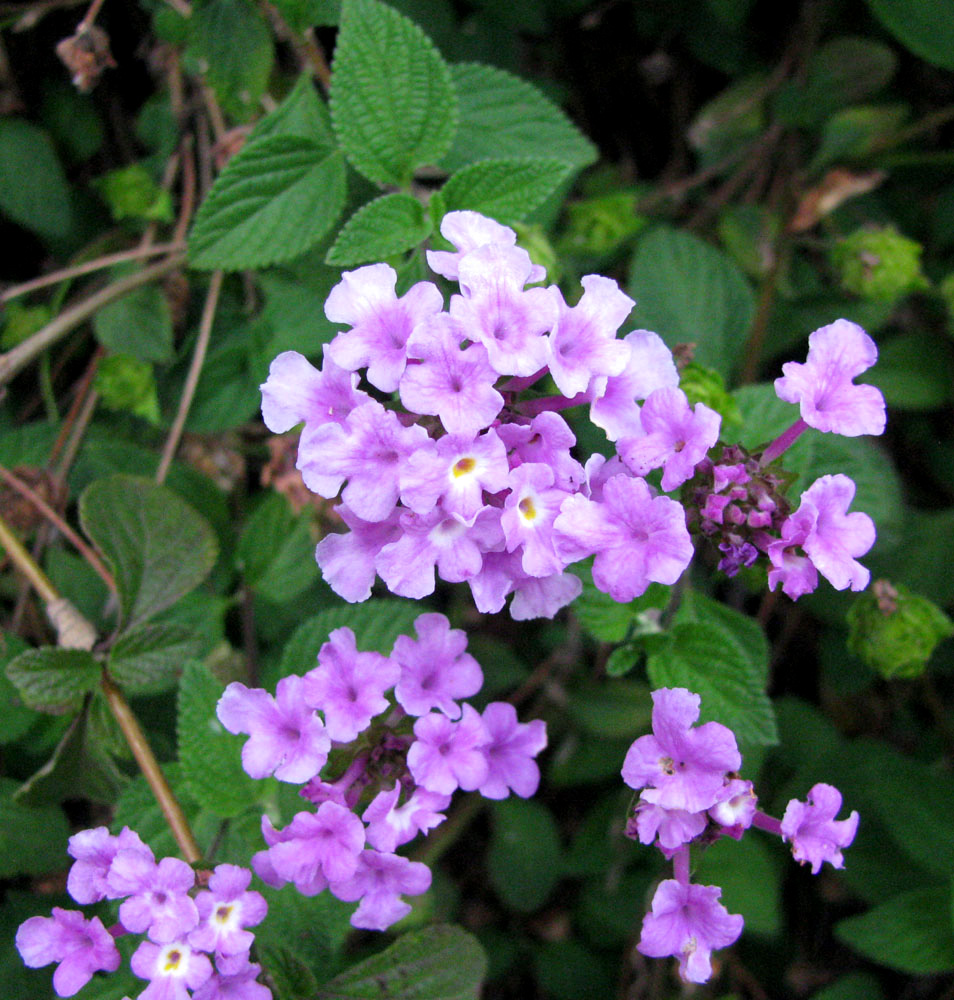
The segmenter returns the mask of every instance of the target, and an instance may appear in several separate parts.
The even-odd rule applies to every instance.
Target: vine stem
[[[104,669],[101,680],[101,689],[134,757],[150,788],[185,860],[192,864],[200,860],[202,855],[183,811],[166,779],[154,754],[136,718],[122,693]],[[0,515],[0,542],[17,568],[26,576],[47,607],[48,613],[54,607],[62,614],[64,600]],[[90,636],[91,642],[83,644],[82,648],[91,648],[95,630],[74,608],[70,608],[73,626]]]
[[[162,484],[165,479],[178,446],[201,373],[207,351],[224,273],[220,270],[212,274],[204,306],[194,352],[176,415],[163,449],[160,463],[156,473],[156,482]]]
[[[175,254],[138,272],[127,276],[97,292],[63,312],[25,341],[4,354],[0,355],[0,386],[8,381],[37,357],[73,329],[109,303],[150,282],[172,271],[184,262],[185,254]]]

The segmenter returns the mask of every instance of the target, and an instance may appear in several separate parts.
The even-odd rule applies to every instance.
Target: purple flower
[[[19,926],[16,936],[16,947],[24,963],[31,968],[38,968],[53,962],[59,963],[53,975],[53,986],[58,996],[65,997],[72,996],[85,986],[97,971],[114,972],[120,965],[120,956],[112,937],[97,916],[88,920],[79,912],[53,907],[51,917],[31,917]]]
[[[503,406],[505,400],[493,387],[498,375],[489,363],[486,348],[474,342],[462,350],[460,344],[470,335],[458,321],[443,313],[422,323],[416,330],[408,344],[408,356],[418,360],[419,364],[409,364],[400,382],[400,398],[406,409],[414,413],[438,416],[447,433],[473,436],[491,424]]]
[[[836,868],[843,868],[843,857],[841,849],[850,845],[855,837],[860,816],[855,810],[844,820],[835,819],[842,806],[842,794],[830,784],[818,783],[811,788],[805,803],[795,799],[789,802],[781,823],[781,833],[784,840],[791,843],[793,857],[802,864],[811,863],[813,874],[817,874],[825,860]]]
[[[238,682],[230,683],[218,702],[216,715],[229,732],[250,734],[242,750],[243,769],[253,778],[264,778],[272,774],[281,781],[300,783],[307,781],[321,770],[326,761],[331,741],[322,721],[305,702],[303,695],[304,680],[297,676],[288,676],[278,681],[275,699],[262,689],[250,689]]]
[[[546,724],[537,718],[526,724],[519,723],[515,707],[507,702],[492,702],[483,710],[482,719],[490,740],[483,748],[488,767],[487,776],[477,789],[483,797],[497,800],[507,798],[511,790],[520,797],[527,798],[536,792],[540,778],[539,769],[534,759],[547,745]]]
[[[782,524],[782,539],[768,545],[768,554],[772,564],[769,574],[769,586],[773,591],[779,582],[784,592],[794,599],[815,587],[814,569],[820,572],[837,589],[863,590],[869,582],[870,572],[854,558],[868,552],[875,540],[875,527],[870,517],[862,512],[846,513],[855,495],[855,483],[844,474],[822,476],[802,494],[799,509]],[[789,551],[797,545],[803,549],[813,569],[809,568]]]
[[[408,767],[417,784],[430,791],[450,795],[459,787],[466,791],[473,791],[482,785],[488,774],[488,764],[483,748],[488,744],[490,737],[479,715],[471,705],[465,703],[461,720],[455,723],[440,713],[432,713],[417,720],[414,726],[415,741],[407,753]]]
[[[691,812],[680,809],[667,809],[651,803],[641,797],[637,805],[634,818],[637,837],[641,843],[648,845],[653,843],[657,836],[660,849],[668,856],[684,844],[688,843],[701,833],[707,827],[707,818],[705,812]]]
[[[806,363],[786,362],[782,367],[784,375],[775,381],[776,394],[784,401],[799,404],[801,417],[808,425],[821,431],[838,433],[847,436],[882,433],[885,426],[885,405],[881,392],[871,385],[854,385],[852,380],[873,365],[877,359],[877,346],[861,327],[847,320],[840,319],[813,332],[809,338],[809,351]]]
[[[563,490],[553,488],[554,472],[550,466],[540,463],[527,463],[515,468],[510,477],[511,491],[506,500],[501,517],[501,524],[506,538],[508,551],[513,551],[522,546],[522,569],[526,574],[536,577],[546,577],[563,571],[567,561],[561,552],[560,539],[553,527],[561,505],[569,494]]]
[[[559,489],[574,490],[585,480],[584,468],[569,454],[576,441],[574,434],[564,419],[554,411],[543,411],[531,420],[529,424],[504,424],[497,428],[498,434],[512,452],[509,456],[511,469],[526,463],[538,463],[550,466],[554,471],[554,485]]]
[[[624,604],[641,595],[651,582],[673,584],[689,564],[693,553],[692,543],[685,523],[685,512],[679,503],[665,496],[654,497],[644,480],[618,475],[604,483],[602,502],[595,502],[577,494],[567,497],[553,526],[585,553],[594,552],[593,580],[597,588]]]
[[[69,838],[68,852],[75,860],[68,875],[67,890],[75,901],[82,904],[94,903],[105,898],[118,898],[118,894],[110,888],[107,878],[111,864],[119,851],[124,850],[138,851],[151,862],[154,858],[151,851],[133,830],[125,826],[118,836],[112,836],[105,826],[78,832]]]
[[[491,366],[500,375],[530,376],[547,365],[548,343],[544,336],[552,327],[556,319],[556,306],[548,290],[543,288],[523,289],[534,271],[529,256],[522,248],[491,245],[481,247],[467,254],[459,263],[459,280],[463,294],[451,296],[450,314],[462,323],[470,339],[485,346]]]
[[[395,698],[408,714],[421,717],[435,707],[452,719],[460,718],[461,711],[455,700],[477,694],[483,683],[483,674],[477,661],[466,652],[467,636],[462,630],[451,629],[447,618],[442,614],[430,613],[419,615],[414,624],[419,641],[403,635],[396,639],[391,656],[401,669],[400,677],[395,686]]]
[[[246,962],[244,967],[231,974],[226,975],[216,972],[193,992],[192,1000],[271,1000],[272,994],[268,987],[255,981],[261,972],[261,965]]]
[[[376,652],[357,652],[354,634],[350,628],[343,627],[331,631],[328,642],[322,645],[318,655],[318,667],[308,672],[303,679],[303,696],[307,705],[321,710],[324,714],[327,733],[335,741],[350,742],[369,725],[371,719],[389,707],[389,702],[383,693],[395,684],[399,676],[399,667],[389,659]]]
[[[645,956],[657,958],[671,956],[679,958],[679,973],[685,981],[701,983],[707,981],[712,971],[710,958],[712,950],[730,945],[739,937],[743,926],[743,917],[729,913],[718,901],[721,895],[720,887],[683,884],[675,880],[664,880],[658,887],[653,899],[651,912],[645,914],[638,949]]]
[[[473,211],[455,211],[444,214],[440,227],[441,235],[457,249],[457,253],[442,251],[426,251],[426,257],[430,268],[436,273],[450,280],[457,281],[460,260],[468,253],[480,247],[491,245],[514,246],[516,242],[516,234],[512,229]],[[535,283],[545,279],[545,270],[538,265],[531,270],[530,281]]]
[[[325,306],[326,317],[334,323],[349,323],[353,329],[338,334],[327,348],[328,355],[338,366],[351,371],[367,366],[367,378],[370,383],[385,392],[394,392],[405,368],[407,342],[416,325],[443,310],[443,299],[437,287],[427,281],[414,284],[401,299],[395,293],[397,274],[389,265],[381,263],[343,272],[342,279],[329,293]]]
[[[246,958],[255,936],[243,928],[260,924],[267,912],[267,902],[258,892],[247,891],[251,878],[250,870],[231,864],[221,864],[216,867],[208,882],[208,891],[199,892],[195,899],[201,923],[188,937],[189,944],[202,951],[215,953],[217,967],[220,972],[237,972],[247,964]]]
[[[557,306],[557,317],[549,338],[550,346],[549,371],[560,392],[570,398],[587,390],[593,376],[619,376],[626,367],[630,354],[628,345],[616,339],[616,332],[636,303],[621,291],[614,280],[598,275],[587,275],[582,278],[584,292],[578,304],[570,309],[556,285],[550,287]]]
[[[401,513],[397,508],[381,522],[370,522],[361,520],[343,504],[334,509],[351,530],[347,532],[328,534],[317,544],[315,556],[325,580],[335,593],[351,603],[369,599],[376,575],[375,561],[382,548],[401,537],[399,522]]]
[[[684,393],[677,388],[666,387],[655,390],[647,399],[641,410],[642,436],[621,438],[616,446],[620,456],[629,468],[639,475],[644,475],[654,468],[663,467],[662,489],[668,493],[692,477],[696,466],[718,439],[721,419],[718,413],[701,403],[691,409]]]
[[[342,423],[350,412],[361,403],[369,401],[370,397],[357,389],[358,376],[336,365],[326,357],[321,370],[316,370],[304,356],[294,351],[280,353],[271,363],[268,378],[261,386],[263,419],[268,429],[275,433],[285,433],[301,422],[316,426],[327,422]]]
[[[363,820],[368,824],[366,834],[368,843],[378,851],[389,853],[413,839],[419,833],[425,833],[443,822],[446,817],[443,812],[450,803],[452,797],[419,788],[415,789],[408,801],[402,805],[398,805],[402,785],[396,781],[393,789],[380,791],[362,815]]]
[[[573,574],[563,572],[540,578],[525,576],[514,582],[514,595],[510,605],[510,613],[512,618],[517,621],[540,617],[553,618],[559,610],[568,605],[582,592],[582,580]]]
[[[137,933],[146,932],[152,941],[162,944],[184,937],[197,925],[199,917],[195,902],[187,893],[195,886],[195,873],[189,865],[177,858],[165,857],[157,864],[137,852],[123,852],[118,853],[109,872],[109,884],[114,891],[130,895],[119,907],[120,920],[127,930]]]
[[[196,990],[212,976],[212,966],[207,956],[193,949],[183,940],[160,945],[144,940],[130,958],[131,969],[139,978],[151,980],[149,984],[139,996],[139,1000],[189,1000],[189,989]]]
[[[354,927],[372,930],[384,930],[410,912],[411,906],[400,899],[401,894],[418,895],[428,890],[431,883],[431,872],[427,865],[396,855],[366,849],[360,855],[356,871],[349,880],[332,885],[331,890],[336,897],[347,902],[362,900],[350,921]]]
[[[660,807],[695,813],[708,809],[718,801],[728,772],[735,771],[742,765],[734,734],[726,727],[713,721],[694,727],[700,711],[700,696],[682,688],[663,688],[653,692],[652,733],[636,740],[628,750],[622,770],[622,776],[627,785],[635,789],[650,787],[642,796],[644,800]]]
[[[349,879],[356,869],[358,856],[365,844],[365,831],[361,820],[347,808],[329,800],[319,806],[316,813],[299,812],[281,834],[281,839],[269,848],[269,860],[276,874],[287,882],[292,882],[297,886],[314,887],[320,874],[330,883]]]
[[[727,832],[739,838],[743,831],[751,826],[756,812],[757,800],[752,782],[736,778],[729,781],[720,794],[719,801],[707,811],[710,817],[724,828],[723,832]]]

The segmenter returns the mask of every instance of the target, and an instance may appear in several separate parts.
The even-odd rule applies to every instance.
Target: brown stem
[[[134,274],[127,276],[97,292],[63,312],[22,343],[0,356],[0,386],[8,381],[37,357],[73,329],[109,303],[179,267],[184,259],[184,254],[175,254]]]
[[[76,32],[78,34],[88,29],[93,25],[101,7],[103,6],[104,0],[93,0],[87,12],[78,26]]]
[[[48,604],[60,599],[59,595],[52,583],[30,555],[2,517],[0,517],[0,545],[5,549],[10,560],[29,581],[31,585],[44,602]]]
[[[164,446],[159,466],[156,473],[156,482],[161,484],[165,479],[179,443],[200,376],[210,337],[223,278],[223,271],[215,271],[212,275],[203,310],[197,340],[176,416]]]

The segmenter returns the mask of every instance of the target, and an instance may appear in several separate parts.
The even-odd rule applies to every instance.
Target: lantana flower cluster
[[[726,835],[739,840],[751,826],[778,835],[791,846],[793,857],[817,874],[825,861],[837,868],[843,867],[842,849],[852,844],[860,818],[854,810],[846,819],[835,819],[842,807],[842,796],[835,787],[821,782],[811,788],[806,801],[790,800],[781,821],[759,810],[752,782],[738,777],[742,762],[733,731],[715,721],[696,726],[700,713],[701,697],[682,688],[664,688],[653,692],[652,733],[638,738],[629,748],[622,769],[623,780],[640,794],[627,825],[627,835],[647,845],[654,844],[673,862],[674,877],[660,882],[644,920],[638,950],[649,957],[678,957],[680,977],[691,982],[706,982],[711,975],[711,951],[732,944],[742,932],[743,916],[730,914],[719,901],[722,889],[690,882],[690,847],[703,847]]]
[[[466,651],[466,633],[451,628],[445,615],[425,612],[415,620],[416,639],[398,636],[390,655],[358,651],[352,630],[336,628],[319,650],[317,666],[303,676],[289,675],[278,682],[275,696],[234,681],[218,701],[217,715],[228,731],[250,735],[242,750],[243,769],[255,779],[270,776],[303,786],[299,794],[315,808],[299,811],[287,826],[277,830],[266,815],[261,822],[267,849],[253,856],[252,867],[266,883],[277,888],[290,883],[308,897],[326,890],[345,902],[360,902],[350,920],[355,927],[382,931],[411,911],[403,896],[421,894],[431,886],[430,868],[397,853],[397,849],[440,824],[457,788],[493,799],[533,795],[541,779],[535,758],[548,742],[543,720],[520,723],[512,704],[492,701],[481,713],[463,699],[476,694],[484,683],[480,666]]]
[[[874,527],[867,515],[847,512],[855,486],[845,475],[825,476],[804,492],[794,514],[783,496],[786,480],[772,463],[806,427],[850,435],[883,431],[884,405],[878,390],[852,381],[876,360],[876,348],[861,328],[843,319],[812,334],[807,364],[787,363],[775,391],[801,408],[801,419],[761,453],[719,444],[721,418],[715,410],[686,399],[672,354],[657,334],[643,329],[617,336],[634,303],[610,277],[586,275],[580,300],[572,307],[517,242],[513,231],[476,212],[447,213],[440,231],[456,251],[427,251],[430,269],[457,287],[446,306],[439,285],[423,280],[398,297],[396,272],[383,262],[345,272],[325,303],[327,319],[347,326],[326,346],[320,371],[295,351],[278,355],[262,388],[264,422],[277,434],[303,423],[297,462],[306,486],[322,497],[342,500],[336,509],[349,531],[324,537],[315,553],[326,580],[348,602],[369,598],[377,575],[395,595],[421,599],[434,591],[437,579],[469,583],[478,611],[498,612],[510,594],[513,618],[550,617],[580,594],[581,582],[566,567],[592,555],[596,587],[624,603],[642,594],[651,582],[674,584],[694,554],[689,527],[694,526],[723,550],[722,569],[731,574],[763,554],[770,562],[770,582],[794,598],[815,588],[819,572],[837,588],[863,589],[869,574],[856,560],[874,544]],[[596,454],[582,464],[572,453],[576,436],[558,411],[588,405],[589,418],[616,446],[612,459]],[[682,488],[682,502],[666,495]]]
[[[201,878],[183,861],[169,856],[157,862],[151,849],[127,826],[115,837],[105,826],[77,833],[69,839],[68,853],[75,859],[68,876],[67,891],[76,902],[87,906],[104,900],[119,901],[118,923],[107,929],[98,916],[87,918],[82,912],[54,907],[51,917],[32,916],[19,927],[15,944],[26,966],[36,967],[58,962],[52,981],[57,995],[64,997],[75,995],[98,971],[115,972],[122,961],[114,940],[128,933],[146,935],[130,958],[131,971],[149,983],[139,995],[141,1000],[271,1000],[271,991],[257,980],[262,967],[249,959],[254,936],[247,928],[258,925],[266,916],[267,904],[260,893],[248,890],[253,872],[232,864],[221,864]]]

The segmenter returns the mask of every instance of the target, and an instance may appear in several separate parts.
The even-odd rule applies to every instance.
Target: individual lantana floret
[[[826,861],[836,868],[842,868],[844,863],[841,849],[850,845],[856,835],[859,819],[858,811],[852,811],[846,819],[840,820],[835,819],[842,806],[842,795],[835,787],[824,783],[818,783],[809,791],[807,802],[796,800],[790,801],[781,822],[781,835],[785,841],[791,843],[793,858],[803,864],[810,863],[813,874],[817,874],[822,865]]]

